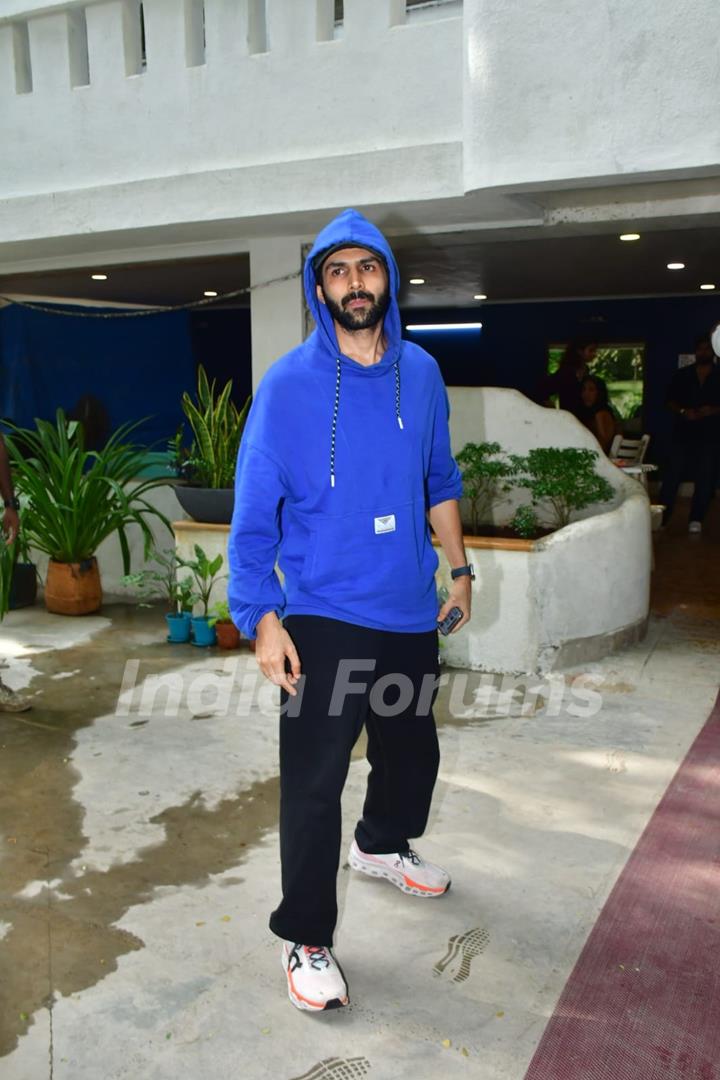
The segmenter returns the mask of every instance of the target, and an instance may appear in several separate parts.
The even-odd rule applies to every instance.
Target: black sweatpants
[[[371,767],[362,817],[354,830],[359,849],[371,853],[407,852],[409,839],[422,835],[426,825],[439,763],[439,749],[432,707],[437,694],[438,658],[437,631],[407,633],[375,630],[320,616],[297,615],[284,618],[284,625],[299,652],[303,683],[299,702],[281,690],[280,745],[280,845],[283,899],[270,918],[270,929],[283,939],[310,945],[331,945],[337,917],[336,882],[341,846],[341,796],[349,767],[351,751],[365,723],[368,738],[367,757]]]

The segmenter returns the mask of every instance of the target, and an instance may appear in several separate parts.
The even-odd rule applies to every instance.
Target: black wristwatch
[[[20,503],[17,497],[13,496],[12,498],[4,500],[4,505],[5,509],[12,509],[16,511],[20,511]]]
[[[475,580],[475,573],[472,564],[468,564],[468,565],[456,568],[451,570],[451,578],[454,580],[463,576],[469,576],[471,580]]]

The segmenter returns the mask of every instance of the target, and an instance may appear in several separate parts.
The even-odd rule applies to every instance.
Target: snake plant
[[[198,381],[196,401],[185,391],[182,398],[182,408],[192,430],[193,441],[185,462],[193,481],[200,486],[210,488],[228,488],[233,486],[236,463],[239,446],[251,401],[249,396],[242,409],[238,410],[231,398],[232,380],[227,381],[220,392],[216,392],[216,381],[209,382],[204,368],[200,365],[198,369]]]

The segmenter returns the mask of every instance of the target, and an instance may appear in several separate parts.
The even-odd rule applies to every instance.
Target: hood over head
[[[366,248],[383,258],[388,272],[390,299],[389,306],[384,318],[384,333],[388,348],[379,364],[361,370],[370,374],[383,374],[398,358],[401,339],[401,322],[397,299],[399,288],[399,271],[390,246],[381,231],[359,212],[353,209],[347,209],[334,218],[318,235],[306,260],[304,270],[304,284],[307,303],[317,325],[319,339],[333,357],[338,357],[339,351],[333,318],[326,306],[318,300],[316,290],[316,269],[331,252],[347,247]]]

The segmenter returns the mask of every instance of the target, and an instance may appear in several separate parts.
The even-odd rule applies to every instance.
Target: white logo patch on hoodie
[[[396,528],[395,515],[391,515],[375,517],[374,524],[375,533],[378,534],[395,531]]]

